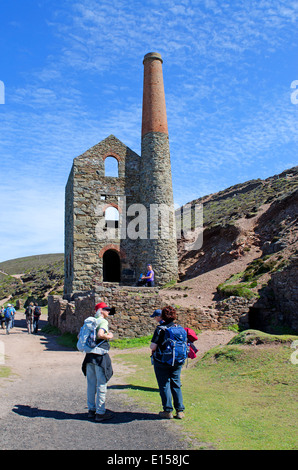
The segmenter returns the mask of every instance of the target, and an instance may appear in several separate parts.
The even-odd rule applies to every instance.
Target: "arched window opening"
[[[118,177],[118,161],[115,157],[109,156],[105,158],[105,176],[110,177]]]
[[[108,250],[104,253],[103,258],[103,281],[106,282],[120,282],[120,259],[119,255],[116,251],[112,250]]]
[[[115,207],[111,206],[107,208],[105,212],[105,227],[109,228],[118,228],[119,224],[119,212]]]

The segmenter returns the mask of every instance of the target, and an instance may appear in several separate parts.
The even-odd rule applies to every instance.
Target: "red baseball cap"
[[[112,310],[103,302],[98,303],[95,307],[95,311],[97,311],[99,308],[107,310]]]

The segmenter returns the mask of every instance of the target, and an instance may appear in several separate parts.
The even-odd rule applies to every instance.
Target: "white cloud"
[[[287,2],[287,8],[278,0],[268,2],[257,0],[228,3],[216,2],[199,2],[188,7],[187,2],[184,6],[181,1],[163,1],[161,8],[159,2],[155,6],[147,3],[118,1],[114,2],[87,0],[83,2],[75,2],[71,10],[61,11],[61,15],[66,14],[69,20],[68,24],[60,22],[54,23],[55,31],[62,36],[68,46],[64,48],[63,59],[69,65],[92,70],[102,73],[125,56],[129,60],[143,54],[150,46],[155,46],[169,57],[172,63],[181,63],[183,53],[185,61],[191,53],[192,61],[202,57],[219,61],[238,60],[241,53],[248,50],[258,54],[258,45],[268,44],[273,50],[290,37],[298,14],[297,2]]]

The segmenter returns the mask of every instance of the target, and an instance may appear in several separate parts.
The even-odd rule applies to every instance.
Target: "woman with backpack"
[[[175,418],[180,419],[184,417],[184,407],[182,394],[180,377],[182,367],[187,357],[188,351],[186,332],[183,327],[175,323],[177,317],[176,310],[170,306],[163,308],[161,317],[165,322],[157,327],[152,338],[150,348],[152,352],[152,358],[156,377],[159,388],[163,409],[159,414],[160,418],[173,419],[173,401],[176,414]]]
[[[34,306],[33,302],[29,302],[31,303],[26,307],[25,314],[26,318],[27,330],[28,334],[31,334],[32,332],[33,318]]]
[[[38,327],[39,321],[41,314],[41,308],[36,302],[35,305],[33,313],[33,330],[34,334],[37,334],[38,332]]]
[[[6,308],[4,313],[6,326],[6,334],[10,334],[10,330],[13,326],[15,311],[14,307],[10,304],[8,304]]]

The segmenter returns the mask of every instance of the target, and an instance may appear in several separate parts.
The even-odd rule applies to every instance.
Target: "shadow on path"
[[[52,419],[59,420],[68,420],[91,421],[89,422],[95,421],[88,418],[87,413],[70,413],[62,411],[41,409],[37,407],[32,407],[28,405],[22,405],[18,404],[20,405],[15,405],[12,411],[17,414],[25,417],[32,418],[39,418],[39,417]],[[106,424],[110,423],[117,424],[127,423],[138,420],[141,421],[148,420],[150,421],[162,419],[156,414],[151,413],[131,412],[114,412],[114,417],[110,420],[101,422],[101,424]]]
[[[117,390],[123,390],[127,389],[143,391],[150,392],[158,392],[159,394],[159,389],[150,387],[139,386],[130,384],[124,384],[122,385],[114,385],[108,386],[108,389]]]

